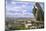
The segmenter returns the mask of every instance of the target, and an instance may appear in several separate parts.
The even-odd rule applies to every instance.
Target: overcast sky
[[[15,17],[33,17],[32,9],[33,9],[35,3],[31,2],[15,2],[15,0],[6,0],[6,16]],[[40,5],[43,7],[43,4]]]

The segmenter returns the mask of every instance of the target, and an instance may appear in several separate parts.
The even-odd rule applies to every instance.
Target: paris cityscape
[[[5,12],[6,10],[5,14],[6,12],[5,17],[5,31],[14,30],[24,30],[37,29],[44,29],[44,3],[42,2],[32,2],[28,1],[30,2],[22,1],[24,2],[19,1],[17,2],[9,0],[7,0],[6,3],[6,8]]]

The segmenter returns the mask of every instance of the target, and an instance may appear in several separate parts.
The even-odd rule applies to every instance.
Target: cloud
[[[27,6],[23,4],[22,7],[26,7]]]
[[[7,7],[6,14],[8,16],[15,17],[13,16],[18,17],[33,17],[32,9],[34,5],[32,4],[34,3],[28,2],[15,2],[14,0],[9,2],[11,2],[11,4],[9,3],[5,6],[7,6],[6,9]]]
[[[22,6],[17,7],[19,6],[11,7],[10,8],[7,12],[7,16],[8,15],[12,17],[12,16],[15,17],[13,16],[20,17],[28,17],[32,15],[31,13],[25,12],[29,10],[26,10],[30,8],[28,7],[27,9],[26,5],[20,5]],[[28,6],[29,6],[29,5],[28,4]]]
[[[11,4],[16,4],[16,2],[12,1]]]

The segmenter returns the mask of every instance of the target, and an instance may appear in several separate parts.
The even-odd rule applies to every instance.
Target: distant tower
[[[37,8],[38,7],[34,6],[33,11],[34,16],[36,17],[36,12]]]

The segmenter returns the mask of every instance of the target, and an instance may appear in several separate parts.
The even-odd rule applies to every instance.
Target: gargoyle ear
[[[36,1],[35,6],[38,6],[36,7],[40,9],[41,7],[38,1],[37,3]]]

